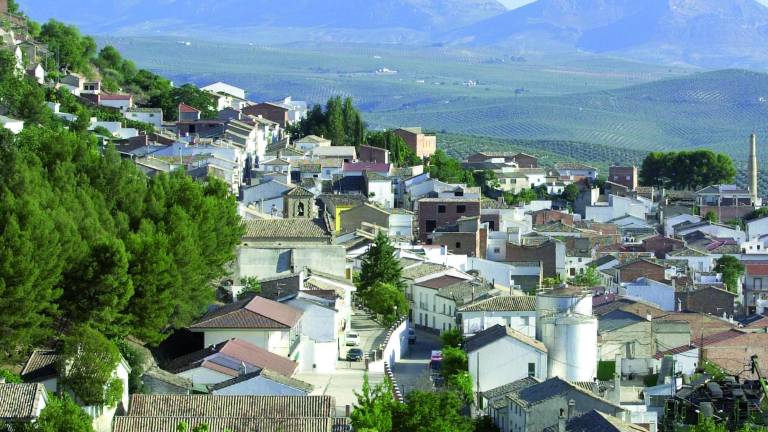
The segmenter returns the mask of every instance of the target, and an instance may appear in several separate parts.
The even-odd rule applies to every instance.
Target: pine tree
[[[398,260],[395,256],[395,249],[390,242],[387,236],[381,232],[379,232],[364,259],[363,259],[358,288],[362,296],[367,290],[380,283],[393,285],[404,290],[404,283],[402,279],[402,268]]]

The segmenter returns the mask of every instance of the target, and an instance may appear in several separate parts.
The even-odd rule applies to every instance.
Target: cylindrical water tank
[[[547,348],[548,368],[548,377],[560,376],[565,377],[567,370],[567,348],[563,334],[558,334],[557,316],[550,316],[541,320],[542,342]]]
[[[565,332],[566,356],[568,361],[566,378],[571,381],[591,381],[596,377],[597,359],[597,329],[598,323],[596,318],[589,316],[573,315],[565,317],[559,319],[556,324],[558,328],[564,328]]]
[[[592,297],[590,293],[576,287],[564,287],[545,291],[538,293],[536,299],[537,325],[537,338],[541,338],[539,322],[544,318],[558,314],[564,314],[568,313],[588,316],[592,316]]]

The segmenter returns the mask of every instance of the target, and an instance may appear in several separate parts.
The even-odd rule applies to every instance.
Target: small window
[[[528,363],[528,375],[529,377],[533,377],[536,375],[535,364],[536,363]]]
[[[456,249],[460,249],[462,245],[461,242],[456,242],[455,247]]]
[[[444,205],[439,205],[438,208],[438,213],[446,213],[446,206]]]
[[[500,248],[495,248],[493,249],[494,253],[500,253]]]
[[[462,213],[466,213],[466,206],[464,205],[457,205],[457,213],[462,214]]]

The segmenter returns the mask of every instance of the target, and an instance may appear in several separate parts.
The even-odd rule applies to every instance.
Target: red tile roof
[[[133,96],[129,94],[103,94],[99,95],[100,100],[130,100]]]
[[[379,173],[388,173],[390,168],[389,164],[382,163],[362,162],[357,162],[353,163],[345,162],[343,165],[343,171],[363,171],[367,170]]]
[[[184,103],[180,103],[178,107],[179,111],[183,113],[196,113],[201,112],[200,110]]]
[[[417,285],[425,287],[434,289],[438,289],[453,285],[464,281],[464,279],[451,276],[440,276],[418,283]]]
[[[270,370],[290,378],[297,369],[298,364],[290,359],[274,354],[262,348],[243,340],[232,339],[207,348],[191,353],[173,360],[168,366],[168,370],[174,373],[178,373],[195,368],[201,367],[213,370],[235,378],[243,372],[239,369],[244,363],[251,372],[254,368]]]
[[[296,325],[302,316],[303,311],[262,297],[256,296],[251,299],[247,299],[221,307],[208,313],[189,327],[193,329],[220,328],[259,329],[289,329]]]
[[[756,264],[751,264],[747,263],[746,266],[746,274],[750,276],[768,276],[768,264],[764,263]]]

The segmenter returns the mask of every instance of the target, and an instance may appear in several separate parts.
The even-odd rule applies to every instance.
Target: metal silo
[[[566,379],[573,381],[591,381],[596,377],[597,357],[597,336],[598,322],[596,318],[591,316],[576,315],[560,318],[556,324],[558,328],[565,328],[565,334],[566,356],[568,361]]]
[[[539,324],[543,318],[550,316],[570,313],[588,316],[592,316],[592,296],[590,292],[576,287],[563,287],[555,289],[542,291],[536,296],[537,325],[537,338],[541,339],[540,328]]]

